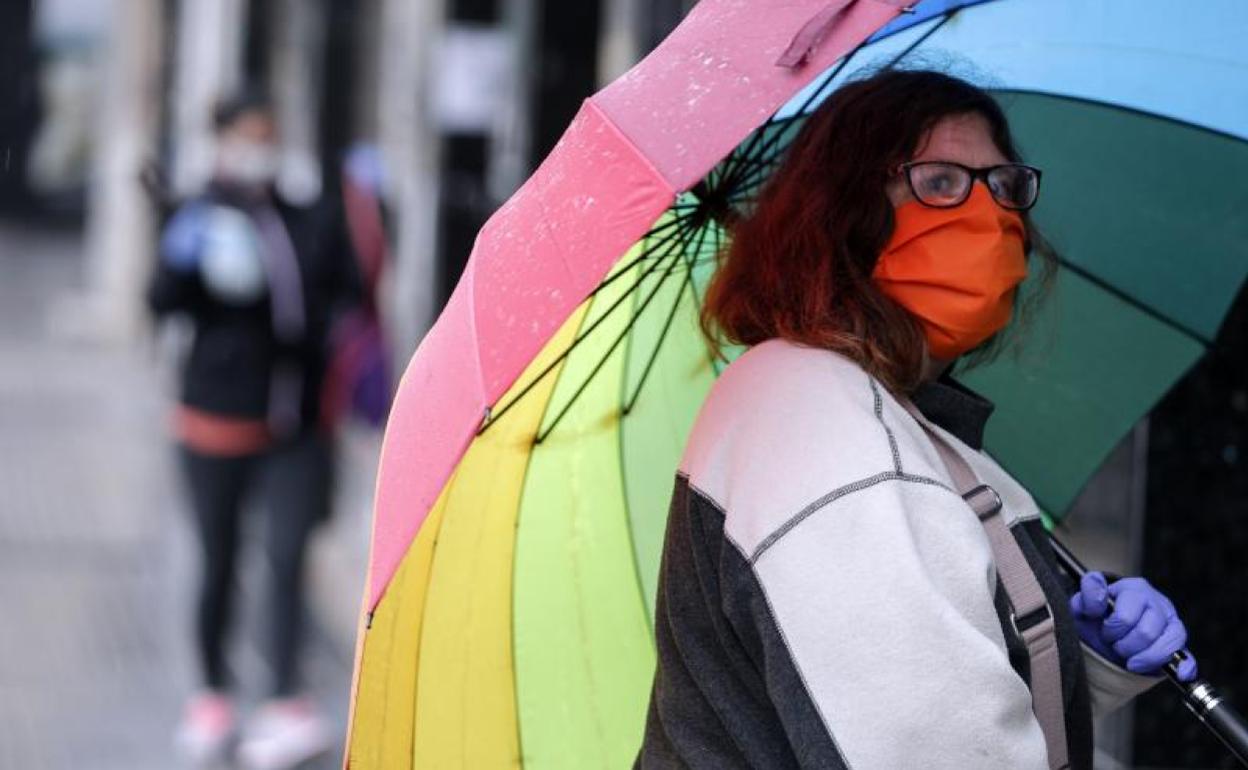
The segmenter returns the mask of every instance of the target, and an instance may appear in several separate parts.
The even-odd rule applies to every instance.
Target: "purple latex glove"
[[[1186,642],[1186,630],[1170,601],[1143,578],[1135,577],[1120,579],[1109,585],[1101,572],[1088,572],[1082,577],[1080,589],[1069,601],[1080,638],[1106,659],[1137,674],[1158,674],[1175,652],[1183,649]],[[1195,679],[1197,668],[1194,658],[1188,653],[1178,668],[1179,679],[1186,682]],[[1114,609],[1108,614],[1107,597],[1113,597]]]

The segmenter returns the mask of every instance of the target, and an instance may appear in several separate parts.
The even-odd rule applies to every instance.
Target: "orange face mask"
[[[896,230],[876,264],[872,275],[881,291],[909,311],[922,324],[932,357],[950,360],[970,350],[1001,330],[1010,321],[1016,287],[1026,276],[1023,221],[1018,213],[1000,207],[983,184],[976,183],[964,204],[950,208],[930,208],[914,200],[895,209]]]

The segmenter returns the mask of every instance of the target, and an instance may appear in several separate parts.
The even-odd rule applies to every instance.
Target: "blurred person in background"
[[[274,186],[278,165],[277,129],[270,105],[263,95],[249,93],[220,104],[214,117],[217,146],[215,173],[205,192],[178,207],[162,233],[159,258],[148,292],[149,306],[158,317],[179,313],[189,317],[195,334],[181,367],[181,391],[172,424],[203,559],[195,627],[203,689],[188,699],[176,738],[180,749],[197,762],[224,756],[236,737],[239,759],[252,768],[287,768],[332,747],[335,732],[312,699],[302,692],[298,669],[305,555],[312,530],[330,514],[332,468],[331,421],[325,414],[323,391],[333,320],[359,305],[359,280],[342,217],[324,203],[302,209],[283,200]],[[267,656],[273,672],[268,697],[241,728],[224,651],[235,597],[234,577],[245,506],[258,496],[265,511],[264,550],[271,578],[267,599]]]
[[[386,223],[388,215],[382,196],[385,169],[380,150],[372,143],[358,142],[347,149],[341,175],[341,198],[343,217],[359,282],[358,304],[336,317],[331,334],[331,354],[322,397],[322,416],[334,423],[350,416],[373,429],[384,425],[393,395],[392,368],[380,310],[382,277],[387,267],[389,253]]]

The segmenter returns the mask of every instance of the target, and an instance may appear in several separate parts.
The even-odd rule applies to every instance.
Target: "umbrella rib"
[[[773,142],[774,137],[769,137],[767,146],[759,148],[758,144],[766,132],[766,128],[777,124],[783,119],[777,120],[774,115],[755,131],[740,153],[732,153],[724,173],[723,185],[730,187],[736,182],[740,163],[750,158],[757,148],[758,158],[766,153]],[[856,46],[825,76],[823,81],[802,104],[797,113],[804,114],[816,98],[822,95],[827,86],[831,83],[857,53],[866,45],[865,40]]]
[[[1201,344],[1206,349],[1213,347],[1213,341],[1201,333],[1142,301],[1097,275],[1059,255],[1058,260],[1061,266],[1093,284],[1099,288],[1163,324]]]
[[[736,186],[740,183],[741,167],[746,162],[762,162],[765,155],[778,143],[783,132],[774,130],[760,147],[758,143],[766,133],[765,129],[777,126],[786,126],[800,117],[804,117],[816,101],[826,97],[828,88],[850,62],[868,43],[864,41],[853,48],[824,78],[822,83],[803,101],[801,105],[792,115],[777,119],[773,116],[762,126],[755,133],[739,155],[734,155],[737,159],[736,166],[724,184],[730,188]]]
[[[492,411],[478,430],[477,435],[482,434],[534,388],[542,380],[558,367],[582,341],[586,338],[600,325],[629,297],[640,288],[648,276],[663,263],[664,259],[661,255],[643,273],[631,287],[612,303],[604,313],[576,337],[566,350],[553,360],[530,382],[498,411]],[[670,245],[674,238],[680,237],[681,229],[665,236],[659,244],[652,248],[647,248],[646,255],[633,262],[634,265],[653,254],[665,244]],[[626,270],[621,270],[607,281],[612,281],[625,274]],[[589,296],[594,296],[605,283],[595,289]],[[688,224],[688,220],[684,219],[681,224]]]
[[[705,348],[707,355],[707,360],[717,377],[723,369],[722,361],[726,361],[722,354],[713,350],[713,345],[708,344]],[[714,230],[715,247],[714,254],[719,255],[724,248],[723,237],[725,232],[721,229]],[[702,306],[695,287],[692,284],[692,270],[689,274],[690,289],[700,316],[702,312]]]
[[[723,352],[717,353],[708,346],[707,350],[709,362],[717,377],[722,371],[722,366],[721,361]],[[715,243],[715,252],[717,255],[721,253],[724,247],[723,239],[724,233],[721,229],[717,229],[714,233]],[[694,294],[696,302],[697,295],[695,289]],[[699,316],[701,313],[701,307],[699,303]]]
[[[920,45],[935,33],[945,24],[958,14],[961,9],[961,7],[952,10],[947,13],[935,24],[890,61],[883,69],[887,70],[893,68],[903,59],[911,53]]]
[[[651,352],[633,395],[623,404],[623,413],[626,417],[630,413],[637,402],[673,322],[683,296],[683,286],[676,290],[676,297],[670,309],[659,337]],[[696,245],[693,250],[694,255],[700,255],[706,238],[708,226],[699,229]],[[689,261],[687,253],[680,253],[688,269],[686,273],[686,282],[691,281],[692,265]]]
[[[636,588],[644,606],[645,602],[645,590],[637,550],[637,545],[633,524],[633,512],[626,488],[622,498],[624,513],[624,522],[626,535],[629,545],[628,549]],[[628,335],[623,354],[623,370],[619,385],[620,396],[623,397],[628,389],[630,365],[632,361],[633,348],[637,341],[634,334],[637,328],[637,324],[629,324],[627,331]],[[621,479],[626,478],[626,454],[625,447],[626,435],[621,418],[616,434],[617,461]],[[653,642],[653,622],[649,613],[644,613],[648,638]],[[696,206],[681,203],[678,196],[671,208],[694,209],[690,214],[696,214]],[[629,409],[621,408],[621,417],[627,415]],[[634,306],[634,317],[638,316]]]
[[[756,184],[760,184],[766,180],[767,176],[779,162],[778,159],[758,166],[752,169],[745,175],[736,182],[736,190],[738,194],[744,194],[745,190]]]
[[[734,153],[730,162],[732,167],[730,173],[726,174],[722,188],[729,190],[737,189],[739,185],[747,167],[754,167],[758,164],[765,163],[765,155],[779,142],[779,136],[784,132],[776,131],[768,136],[765,142],[760,146],[755,147],[753,140],[739,155]],[[780,122],[767,122],[756,131],[755,137],[760,138],[766,133],[766,129]]]
[[[863,42],[853,49],[824,80],[822,84],[805,100],[801,106],[789,120],[805,115],[815,101],[825,95],[825,91],[839,73],[849,62],[853,56],[868,44]],[[777,131],[771,134],[763,144],[755,149],[755,138],[762,136],[764,128],[778,124],[780,120],[769,120],[755,133],[742,154],[747,157],[750,153],[756,152],[759,161],[782,139],[783,132]],[[957,14],[959,9],[955,9],[945,15],[934,25],[889,62],[883,69],[891,69]],[[740,183],[740,160],[728,184],[735,186]]]
[[[654,288],[645,298],[626,327],[609,346],[606,352],[595,365],[550,424],[536,435],[534,443],[539,444],[544,441],[567,414],[597,374],[614,353],[620,344],[628,335],[640,316],[661,289],[663,284],[671,274],[679,260],[679,252],[676,252],[663,274]]]
[[[1039,96],[1072,103],[1102,107],[1124,113],[1201,132],[1220,139],[1224,139],[1240,143],[1246,141],[1244,137],[1234,133],[1169,115],[1150,111],[1128,104],[1047,90],[1048,89],[1014,86],[989,89],[994,93]]]
[[[699,252],[692,260],[686,260],[690,269],[686,271],[684,285],[688,290],[695,309],[700,317],[702,306],[701,299],[698,294],[693,279],[694,270],[698,265],[716,262],[719,258],[722,245],[721,234],[723,230],[722,225],[715,222],[713,232],[716,245],[710,257],[702,257]]]
[[[654,236],[679,224],[679,220],[674,218],[669,220],[668,222],[654,226],[643,235],[643,239]]]
[[[622,408],[623,415],[628,417],[637,402],[673,322],[676,312],[680,306],[683,296],[683,281],[681,286],[676,290],[675,299],[670,308],[659,336],[648,358],[637,386],[633,393],[626,401]]]
[[[700,254],[706,230],[701,230],[694,258],[682,252],[681,256],[688,268],[685,272],[681,291],[688,288],[691,301],[696,309],[700,312],[700,301],[692,278],[694,269],[699,265],[715,261],[715,253],[709,258],[698,258],[696,254]],[[678,292],[675,306],[669,311],[669,316],[659,340],[660,346],[673,319],[676,307],[681,300]],[[635,403],[641,387],[640,382],[638,388],[632,399],[627,401],[627,406],[623,407],[623,413],[627,415]],[[657,352],[657,346],[642,375],[641,382],[643,384]],[[715,240],[719,243],[719,228],[715,226]]]
[[[867,44],[866,39],[856,45],[837,65],[827,76],[816,90],[810,94],[795,114],[805,114],[815,101],[826,95],[826,90],[836,77]]]
[[[647,259],[652,258],[657,250],[672,237],[678,237],[678,233],[670,233],[661,241],[653,247],[646,247],[640,255],[615,271],[615,272],[605,279],[587,295],[587,299],[593,297],[600,291],[628,273],[634,267]],[[673,226],[684,224],[691,216],[690,214],[680,214],[667,222],[648,231],[643,237],[643,241]]]
[[[733,181],[739,184],[742,175],[748,172],[752,173],[758,169],[780,164],[780,158],[774,156],[769,158],[762,157],[743,159],[737,164],[737,173]]]
[[[767,129],[786,125],[806,116],[814,103],[825,96],[829,87],[837,76],[868,43],[864,41],[852,50],[825,76],[823,81],[803,102],[793,114],[779,119],[773,117],[759,127],[739,152],[734,152],[725,165],[730,167],[722,184],[727,190],[741,190],[763,181],[770,170],[780,162],[779,153],[770,157],[766,157],[785,137],[784,130],[774,130],[769,133]],[[883,69],[891,69],[895,66],[957,14],[959,9],[953,9],[891,60]],[[767,139],[761,139],[766,133]]]

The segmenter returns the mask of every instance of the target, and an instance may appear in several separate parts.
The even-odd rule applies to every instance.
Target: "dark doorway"
[[[0,214],[20,213],[30,208],[32,202],[26,174],[28,152],[38,113],[36,80],[37,74],[36,55],[32,45],[33,9],[31,0],[8,0],[0,5]]]
[[[1212,351],[1159,403],[1151,418],[1143,573],[1175,602],[1188,629],[1190,643],[1202,673],[1242,712],[1248,709],[1248,552],[1248,289],[1243,287]],[[1239,767],[1217,740],[1187,712],[1170,685],[1161,685],[1140,698],[1136,707],[1134,764],[1141,767],[1214,768]]]
[[[542,4],[538,17],[538,39],[535,44],[537,75],[534,84],[532,112],[533,124],[530,167],[535,168],[554,146],[581,105],[596,89],[598,47],[601,9],[601,0],[582,2],[556,2],[549,0]]]

